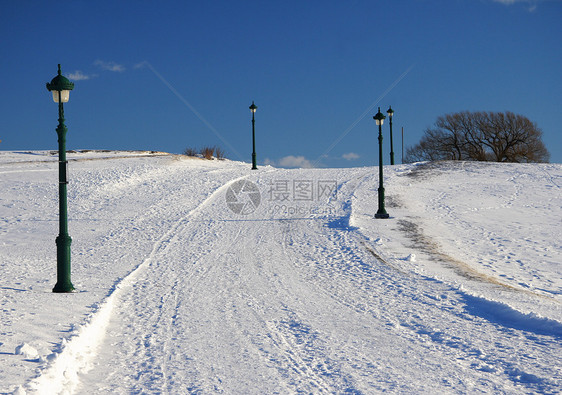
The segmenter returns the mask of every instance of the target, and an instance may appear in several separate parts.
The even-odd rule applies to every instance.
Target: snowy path
[[[160,241],[145,270],[119,299],[94,369],[82,377],[83,388],[97,392],[115,392],[125,388],[135,393],[297,393],[376,392],[390,389],[398,392],[471,391],[510,392],[525,388],[529,390],[555,390],[560,382],[559,366],[546,366],[536,357],[557,361],[559,349],[550,347],[562,338],[562,332],[528,334],[523,331],[534,327],[512,328],[488,321],[480,312],[487,307],[496,308],[490,301],[471,296],[432,279],[418,276],[408,270],[383,262],[373,253],[378,247],[355,229],[348,226],[351,209],[348,204],[354,191],[343,187],[339,189],[337,218],[281,218],[261,212],[247,218],[231,212],[225,204],[225,189],[231,182],[217,190],[189,215],[180,221],[172,234]],[[287,178],[288,172],[276,171],[259,175],[259,182]],[[339,179],[343,186],[350,181]]]
[[[32,198],[47,193],[33,162],[21,168],[39,186],[19,181],[23,175],[11,165],[0,170],[14,171],[1,180],[15,193],[5,192],[5,231],[1,265],[20,284],[0,283],[2,314],[0,347],[10,350],[22,342],[33,344],[39,355],[22,360],[8,352],[0,353],[0,378],[6,377],[6,391],[101,393],[376,393],[387,391],[398,393],[557,393],[562,387],[559,257],[560,181],[562,166],[499,168],[492,172],[476,165],[465,168],[397,167],[388,172],[388,221],[374,221],[377,175],[373,168],[286,170],[264,168],[252,173],[245,164],[152,158],[92,161],[75,165],[74,175],[82,180],[71,189],[74,282],[80,292],[69,295],[52,295],[52,260],[36,253],[44,243],[52,243],[56,221],[39,222],[40,212],[50,212],[57,200]],[[256,206],[256,211],[242,216],[225,200],[242,179],[261,190],[261,202],[257,206],[251,189],[236,192],[242,201]],[[496,225],[503,206],[524,216],[528,231],[524,238],[513,228]],[[482,187],[474,192],[474,202],[461,198],[475,176]],[[320,183],[337,184],[337,195],[320,196]],[[10,262],[19,262],[33,277],[18,277]],[[526,214],[528,194],[534,194],[533,219]],[[303,198],[312,185],[315,198],[297,200],[297,185]],[[30,240],[23,238],[33,225],[42,229]],[[489,248],[500,239],[508,251]],[[460,236],[470,247],[454,244]],[[531,182],[534,187],[528,192],[522,185]],[[283,195],[287,186],[293,195]]]

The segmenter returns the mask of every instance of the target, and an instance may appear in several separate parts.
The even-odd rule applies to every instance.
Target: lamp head
[[[69,98],[69,93],[74,87],[74,83],[70,82],[67,78],[62,75],[61,70],[61,66],[59,63],[58,68],[58,75],[51,80],[51,82],[46,84],[47,89],[52,92],[53,96],[53,100],[58,103],[60,96],[60,101],[63,103],[68,102]]]
[[[388,111],[387,109],[387,113],[390,119],[391,118],[393,117],[394,109],[393,111],[390,105]]]
[[[382,125],[384,123],[384,119],[386,118],[380,111],[380,106],[378,109],[378,112],[373,118],[378,126]]]
[[[255,113],[258,107],[255,105],[253,101],[252,100],[252,104],[249,108],[253,114],[254,113]]]

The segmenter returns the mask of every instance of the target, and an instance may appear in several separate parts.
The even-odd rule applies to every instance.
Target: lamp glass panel
[[[64,103],[68,102],[69,100],[69,95],[70,91],[68,90],[62,90],[64,91],[60,91],[61,102]],[[59,103],[59,91],[54,90],[52,91],[53,97],[53,101],[57,103]]]

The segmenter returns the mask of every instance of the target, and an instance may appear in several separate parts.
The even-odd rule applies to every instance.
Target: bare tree
[[[461,112],[459,113],[449,114],[436,118],[435,127],[427,129],[419,143],[407,150],[406,161],[463,160],[509,162],[548,162],[550,156],[542,141],[542,131],[526,117],[509,112],[502,113],[494,112]]]
[[[547,162],[549,158],[549,154],[541,139],[542,133],[535,124],[525,117],[510,112],[502,113],[478,113],[479,119],[480,140],[482,145],[486,148],[492,160],[499,162]]]

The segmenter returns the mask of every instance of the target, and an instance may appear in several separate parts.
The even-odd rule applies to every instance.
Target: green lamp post
[[[378,210],[374,218],[381,219],[389,218],[389,214],[386,212],[384,204],[385,194],[384,196],[383,175],[383,166],[382,143],[383,139],[382,132],[382,125],[384,121],[385,117],[380,111],[380,106],[378,112],[373,118],[378,126],[379,130],[378,140],[379,142],[379,177],[378,200]]]
[[[391,107],[390,105],[388,111],[387,109],[387,114],[389,118],[390,130],[390,164],[393,165],[395,164],[394,158],[393,143],[392,124],[392,120],[394,112]]]
[[[253,101],[250,107],[248,108],[251,110],[252,114],[252,140],[253,144],[252,159],[252,170],[257,170],[256,159],[255,136],[255,113],[258,107],[255,105]]]
[[[61,67],[59,63],[58,68],[58,75],[46,84],[47,89],[52,92],[54,102],[58,103],[59,117],[56,131],[58,136],[59,154],[59,206],[60,210],[59,221],[59,234],[56,239],[57,251],[57,282],[52,292],[61,293],[73,292],[75,288],[71,282],[70,269],[70,249],[72,240],[68,233],[67,191],[67,171],[68,163],[66,159],[66,137],[67,129],[64,123],[64,114],[63,103],[69,102],[69,93],[74,87],[74,83],[71,82],[61,74]]]

